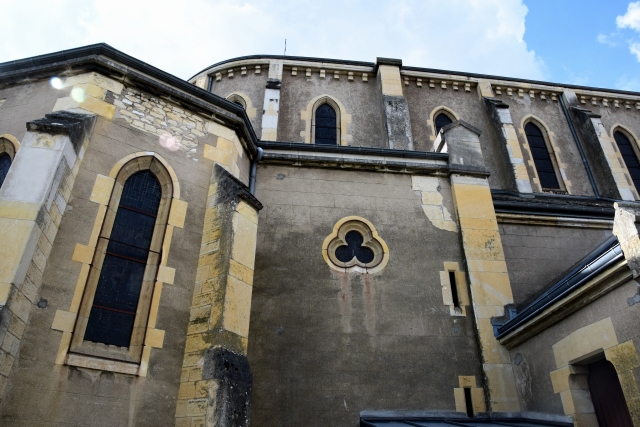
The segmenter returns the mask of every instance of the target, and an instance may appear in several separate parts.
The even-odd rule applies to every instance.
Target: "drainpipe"
[[[255,191],[255,183],[256,179],[257,167],[258,164],[262,158],[263,154],[263,149],[259,147],[257,149],[257,154],[256,156],[251,163],[250,180],[249,190],[250,194],[254,195]]]

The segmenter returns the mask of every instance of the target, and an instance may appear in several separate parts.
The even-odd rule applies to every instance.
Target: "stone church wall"
[[[453,411],[456,407],[453,389],[459,387],[461,376],[473,377],[480,384],[481,372],[470,306],[454,316],[443,300],[441,273],[455,263],[464,271],[459,232],[443,230],[433,225],[423,211],[423,193],[416,190],[409,175],[261,165],[259,169],[256,196],[266,205],[260,216],[248,356],[255,378],[252,422],[256,425],[308,426],[357,425],[359,412],[366,409],[421,410],[427,401],[430,408]],[[371,222],[389,247],[389,263],[381,272],[373,274],[341,273],[332,270],[322,258],[322,244],[338,220],[355,214]],[[441,180],[440,193],[448,212],[454,211],[451,193],[446,178]]]

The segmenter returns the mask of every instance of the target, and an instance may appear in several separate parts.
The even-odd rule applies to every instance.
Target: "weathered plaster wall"
[[[247,96],[256,110],[255,116],[249,118],[256,134],[259,139],[262,132],[262,119],[266,84],[268,76],[268,65],[263,65],[260,74],[255,74],[255,66],[249,67],[245,75],[242,75],[240,70],[236,68],[234,74],[234,78],[229,78],[227,73],[223,74],[218,82],[214,76],[211,92],[224,98],[233,93],[240,92]]]
[[[525,411],[564,414],[561,395],[555,393],[550,373],[557,369],[553,345],[580,328],[586,327],[609,317],[613,325],[615,336],[610,336],[602,331],[593,334],[594,340],[608,341],[614,344],[632,341],[636,349],[640,349],[640,335],[636,326],[640,320],[640,306],[636,305],[629,306],[628,300],[637,293],[638,284],[634,281],[630,281],[520,345],[510,351],[511,356],[514,360],[517,355],[521,362],[513,364],[522,410]]]
[[[284,69],[281,93],[281,101],[278,126],[278,137],[279,141],[304,142],[305,138],[299,134],[305,131],[305,123],[301,117],[301,112],[307,109],[308,104],[316,97],[324,94],[332,96],[343,104],[347,114],[351,114],[351,123],[347,125],[347,132],[351,137],[350,146],[384,147],[386,143],[384,138],[385,132],[381,127],[378,87],[375,77],[370,75],[367,82],[363,82],[361,76],[355,76],[351,82],[343,71],[339,76],[339,80],[334,78],[334,73],[327,72],[323,79],[315,69],[310,78],[306,77],[304,70],[298,70],[297,76],[292,76],[290,70]]]
[[[569,194],[573,195],[594,196],[593,190],[591,186],[577,146],[573,138],[567,121],[563,112],[559,101],[553,101],[547,96],[545,100],[541,99],[539,94],[532,99],[528,93],[524,93],[522,98],[515,91],[511,97],[504,93],[495,97],[509,105],[514,127],[521,145],[525,163],[531,178],[535,169],[531,155],[526,138],[522,124],[524,119],[533,116],[547,126],[552,135],[550,135],[558,164]],[[533,184],[534,192],[539,192]],[[545,132],[544,127],[539,126]]]
[[[435,88],[430,88],[427,82],[422,87],[418,87],[415,81],[411,81],[409,85],[404,85],[403,90],[409,106],[415,150],[424,151],[431,151],[436,136],[431,116],[434,109],[441,106],[447,107],[458,115],[459,119],[467,122],[481,131],[480,142],[485,165],[492,172],[489,178],[490,188],[504,188],[508,186],[506,170],[507,164],[503,162],[495,131],[489,120],[486,110],[474,87],[469,93],[462,88],[455,92],[450,85],[444,90],[438,83]]]
[[[513,224],[499,224],[499,227],[514,298],[516,306],[521,305],[545,290],[557,279],[585,256],[612,235],[610,230],[563,227],[537,226]]]
[[[252,424],[292,426],[357,425],[359,411],[367,409],[432,409],[455,410],[454,389],[459,387],[459,375],[474,376],[481,385],[481,373],[471,315],[451,315],[450,306],[445,305],[440,277],[446,261],[463,264],[458,232],[437,229],[424,213],[422,191],[414,187],[410,176],[390,174],[295,168],[264,165],[259,167],[257,195],[266,208],[260,213],[248,355],[254,376]],[[370,220],[391,251],[386,268],[376,275],[337,273],[326,264],[321,254],[322,244],[338,220],[352,214]],[[441,197],[449,212],[454,212],[450,189],[442,186]]]
[[[47,79],[39,82],[31,83],[26,85],[0,89],[0,135],[9,134],[21,141],[26,132],[26,122],[44,117],[45,114],[51,113],[57,99],[62,96],[68,96],[71,90],[71,87],[61,90],[57,90],[52,87]]]
[[[31,318],[23,337],[22,347],[14,365],[0,409],[0,418],[5,426],[54,423],[62,425],[82,425],[91,418],[91,425],[173,425],[174,421],[188,319],[201,242],[204,213],[213,162],[203,157],[205,143],[215,147],[218,137],[211,135],[201,138],[194,153],[163,147],[159,135],[133,128],[122,117],[112,121],[99,117],[79,171],[68,205],[43,276],[40,297],[47,302],[44,308],[33,308]],[[184,228],[174,230],[168,265],[176,268],[174,284],[163,287],[156,327],[165,331],[164,348],[152,350],[146,378],[101,371],[88,370],[54,364],[63,333],[50,329],[57,309],[68,310],[80,271],[81,264],[71,260],[77,243],[86,243],[89,239],[99,206],[89,200],[98,174],[107,176],[117,161],[130,154],[143,151],[160,153],[176,172],[181,188],[182,197],[188,204]]]

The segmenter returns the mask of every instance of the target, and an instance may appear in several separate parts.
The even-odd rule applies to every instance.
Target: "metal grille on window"
[[[614,134],[614,138],[633,181],[636,188],[640,191],[640,163],[630,140],[622,133],[617,130]]]
[[[96,290],[84,338],[89,341],[124,347],[129,347],[139,298],[161,196],[161,189],[158,181],[149,170],[133,174],[125,183],[116,215]]]
[[[333,145],[337,145],[336,111],[328,104],[323,104],[316,110],[315,119],[315,144]]]
[[[452,123],[452,120],[445,114],[444,113],[440,113],[435,119],[436,135],[438,134],[443,127]]]
[[[0,187],[2,187],[2,185],[5,179],[11,165],[11,158],[8,154],[4,153],[0,154]]]
[[[532,123],[528,123],[525,127],[525,132],[532,154],[534,162],[542,188],[545,189],[558,189],[560,188],[553,164],[542,132],[539,127]]]
[[[362,235],[356,231],[348,231],[345,236],[346,246],[341,246],[336,249],[335,255],[338,260],[345,263],[351,261],[354,257],[362,263],[366,264],[372,262],[374,258],[374,252],[369,248],[362,246],[364,240]]]

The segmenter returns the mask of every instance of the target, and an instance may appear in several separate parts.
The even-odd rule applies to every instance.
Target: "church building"
[[[377,58],[375,62],[269,55],[245,56],[213,64],[185,81],[102,43],[0,64],[0,426],[95,427],[300,427],[515,426],[640,427],[640,233],[640,93],[414,67],[399,59]]]

